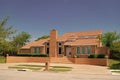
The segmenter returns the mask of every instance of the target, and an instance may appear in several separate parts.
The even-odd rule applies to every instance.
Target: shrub
[[[3,56],[2,52],[1,54],[0,52],[0,56]]]
[[[120,52],[116,51],[111,51],[110,56],[109,58],[112,59],[120,59]]]
[[[110,69],[120,69],[120,63],[116,64],[114,64],[110,66]]]
[[[16,54],[13,56],[17,56],[28,57],[48,57],[48,55],[46,54],[36,54],[24,53],[18,53],[20,54]],[[10,54],[10,56],[11,56],[11,55]]]
[[[105,58],[105,54],[99,54],[95,57],[98,58]]]
[[[91,54],[87,57],[90,58],[95,58],[97,56],[95,54]]]

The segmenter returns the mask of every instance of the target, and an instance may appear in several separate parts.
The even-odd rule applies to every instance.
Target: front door
[[[66,56],[70,56],[71,54],[71,47],[66,47]]]

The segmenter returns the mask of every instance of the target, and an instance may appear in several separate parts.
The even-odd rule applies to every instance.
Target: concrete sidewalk
[[[72,71],[67,72],[67,73],[80,74],[104,74],[102,75],[107,74],[111,75],[112,74],[108,68],[109,67],[103,66],[98,66],[92,65],[88,65],[74,64],[62,64],[50,63],[51,66],[63,66],[72,67],[73,68]],[[0,64],[0,70],[3,70],[8,69],[9,66],[14,66],[20,64],[25,64],[38,65],[45,65],[45,63],[3,63],[5,64]]]

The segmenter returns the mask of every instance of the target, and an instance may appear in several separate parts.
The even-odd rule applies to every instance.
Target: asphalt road
[[[0,80],[120,80],[120,75],[105,74],[104,75],[102,74],[79,74],[75,73],[77,74],[73,73],[62,73],[58,72],[60,73],[54,72],[42,72],[44,71],[40,72],[25,71],[10,70],[0,70]]]

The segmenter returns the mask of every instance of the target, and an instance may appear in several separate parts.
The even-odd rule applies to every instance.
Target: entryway
[[[71,47],[66,47],[66,56],[70,56],[71,52]]]

